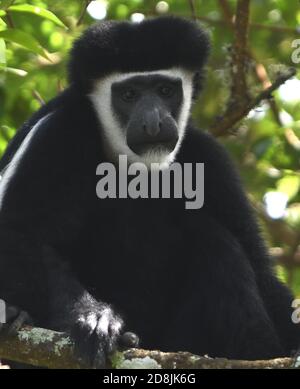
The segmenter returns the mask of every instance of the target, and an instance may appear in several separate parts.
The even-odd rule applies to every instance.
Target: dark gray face
[[[120,82],[113,83],[111,88],[112,96],[112,107],[113,111],[117,116],[121,126],[124,130],[128,146],[131,150],[137,154],[142,154],[150,150],[160,149],[164,149],[170,152],[174,149],[178,140],[178,127],[177,122],[183,99],[183,91],[181,79],[160,75],[138,75]]]

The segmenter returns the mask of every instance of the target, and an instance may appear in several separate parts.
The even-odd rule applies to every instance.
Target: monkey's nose
[[[162,126],[158,109],[154,109],[146,112],[143,123],[143,128],[144,132],[148,134],[149,136],[154,137],[158,135],[161,130],[161,124]]]

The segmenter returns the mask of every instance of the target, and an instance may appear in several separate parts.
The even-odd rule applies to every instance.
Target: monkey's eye
[[[137,92],[132,88],[128,88],[124,90],[122,94],[122,98],[125,102],[129,102],[134,100],[137,96]]]
[[[161,85],[159,89],[159,93],[164,97],[168,97],[172,96],[172,95],[174,92],[174,88],[172,86],[168,85]]]

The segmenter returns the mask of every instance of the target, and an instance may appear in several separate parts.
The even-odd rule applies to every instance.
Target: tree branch
[[[227,1],[228,0],[218,0],[219,6],[221,9],[226,23],[229,26],[233,24],[233,17],[230,5],[229,4]]]
[[[17,336],[1,336],[0,341],[0,359],[5,359],[26,364],[51,368],[55,369],[56,368],[72,368],[74,369],[87,367],[73,355],[73,344],[69,337],[65,333],[61,333],[49,330],[38,328],[24,327],[19,331]]]
[[[276,80],[274,81],[272,85],[262,91],[250,104],[251,109],[255,108],[262,100],[271,98],[272,97],[272,93],[277,89],[289,79],[294,76],[296,75],[296,69],[294,68],[290,68],[287,72],[283,73],[280,73]]]
[[[121,367],[130,367],[132,365],[127,361],[133,361],[132,366],[134,369],[134,362],[139,363],[133,359],[142,358],[150,358],[156,361],[161,368],[168,369],[292,369],[297,367],[299,362],[292,358],[279,358],[271,360],[259,360],[255,361],[237,360],[230,360],[223,358],[213,358],[196,356],[187,352],[169,353],[165,353],[158,351],[150,351],[138,349],[132,349],[123,353],[123,363],[121,360]]]
[[[232,53],[232,67],[231,72],[232,76],[231,95],[228,109],[232,110],[231,104],[233,104],[235,110],[237,105],[244,105],[249,100],[247,84],[246,80],[248,55],[247,50],[248,31],[249,19],[249,6],[250,0],[238,0],[235,19],[234,28],[235,38]]]
[[[33,90],[32,94],[34,98],[38,101],[41,106],[45,105],[45,101],[44,100],[41,96],[39,92],[37,90]]]
[[[68,369],[89,368],[73,355],[74,345],[67,334],[39,328],[23,327],[16,336],[4,337],[0,337],[0,358],[22,363],[56,369]],[[184,368],[203,369],[288,369],[296,368],[300,366],[299,361],[293,358],[280,358],[272,360],[247,361],[235,360],[229,360],[222,358],[212,358],[193,355],[187,352],[170,353],[166,353],[158,351],[150,351],[139,349],[133,349],[122,352],[116,352],[111,358],[110,364],[106,368],[164,368],[179,369]]]
[[[6,18],[7,24],[10,28],[14,28],[15,26],[10,12],[8,11],[6,11]]]
[[[80,15],[77,21],[76,26],[82,25],[81,24],[82,22],[86,12],[87,8],[89,5],[91,1],[92,0],[84,0],[84,1],[81,11]]]
[[[191,10],[192,19],[197,20],[196,12],[195,1],[193,0],[188,0],[189,5]]]
[[[296,69],[291,68],[285,73],[281,73],[271,86],[265,89],[257,96],[249,102],[242,105],[231,106],[229,111],[228,109],[223,116],[217,118],[210,128],[210,130],[213,134],[217,136],[221,136],[225,134],[229,130],[238,122],[246,116],[247,114],[264,100],[272,98],[272,93],[281,85],[296,74]]]

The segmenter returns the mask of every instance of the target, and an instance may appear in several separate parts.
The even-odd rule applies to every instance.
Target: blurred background
[[[208,66],[208,73],[203,93],[193,110],[194,121],[200,128],[209,129],[213,122],[224,110],[229,97],[231,82],[231,61],[230,52],[233,41],[232,23],[236,6],[236,0],[96,0],[92,1],[80,0],[43,0],[1,0],[0,5],[0,156],[20,125],[43,104],[66,87],[66,66],[68,51],[73,41],[89,24],[106,19],[127,19],[138,22],[145,18],[165,14],[173,14],[198,20],[210,33],[213,44],[212,54]],[[279,277],[292,287],[296,295],[300,296],[300,10],[300,3],[296,0],[251,0],[249,40],[249,60],[247,64],[247,80],[249,84],[249,92],[253,97],[269,85],[284,69],[294,66],[299,75],[289,80],[274,93],[274,98],[263,103],[219,138],[229,151],[236,163],[262,226]]]

